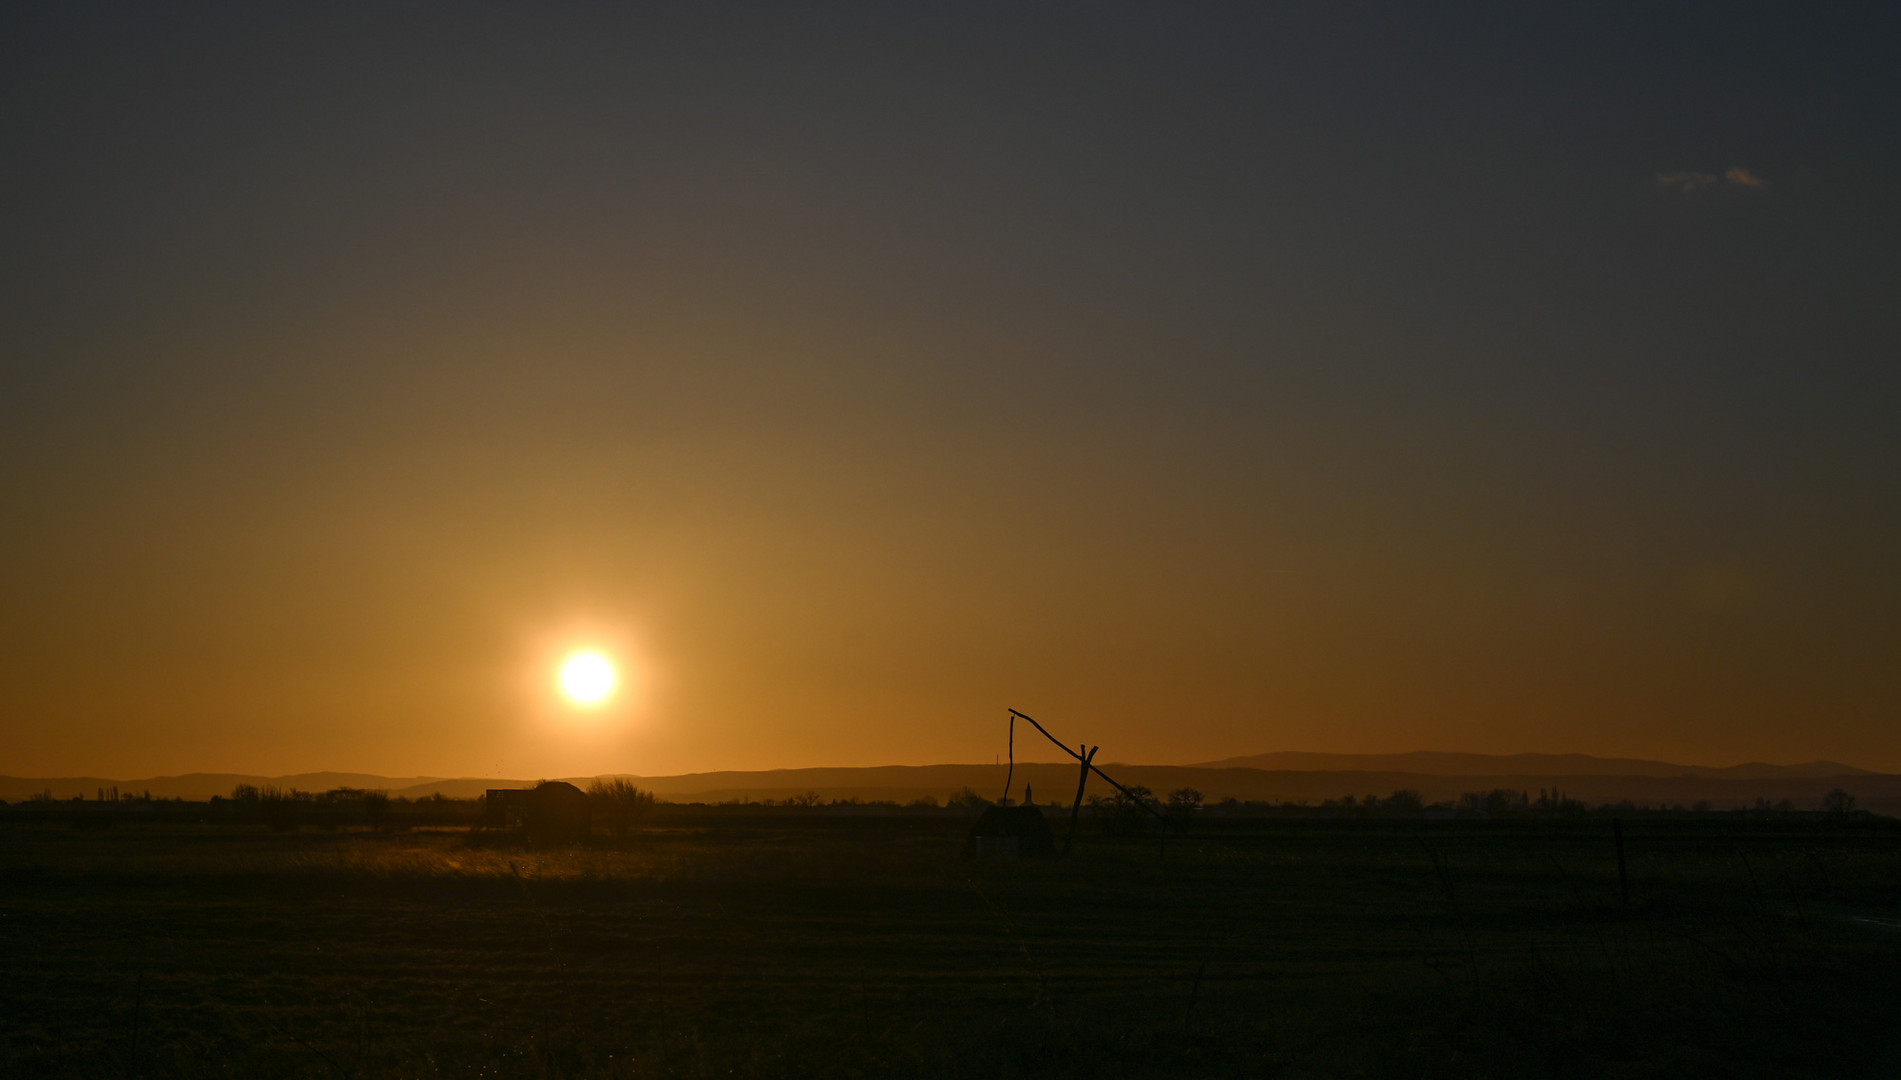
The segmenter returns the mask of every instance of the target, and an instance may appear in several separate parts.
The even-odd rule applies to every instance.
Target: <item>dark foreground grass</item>
[[[1901,835],[1879,824],[1627,823],[1632,903],[1620,904],[1610,837],[1602,823],[1213,822],[1159,858],[1152,842],[1092,838],[1064,863],[976,864],[956,860],[964,821],[925,817],[826,817],[782,811],[753,817],[685,815],[617,845],[541,853],[476,834],[289,833],[234,828],[0,829],[0,1075],[24,1077],[1330,1076],[1901,1076]]]

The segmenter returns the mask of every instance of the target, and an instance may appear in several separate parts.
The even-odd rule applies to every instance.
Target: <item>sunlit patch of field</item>
[[[507,835],[460,831],[272,833],[257,827],[0,828],[0,1074],[11,1076],[1079,1076],[1894,1075],[1899,1045],[1889,1006],[1901,989],[1901,842],[1888,828],[1763,829],[1744,823],[1630,828],[1630,903],[1622,902],[1609,838],[1600,824],[1212,823],[1171,844],[1165,862],[1152,841],[1089,836],[1067,862],[969,863],[956,858],[965,822],[949,817],[831,818],[786,811],[748,816],[677,813],[634,837],[538,851]]]

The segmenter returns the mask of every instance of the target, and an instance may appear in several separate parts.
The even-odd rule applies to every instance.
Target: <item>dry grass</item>
[[[1901,918],[1901,844],[1884,829],[1764,829],[1743,823],[1630,830],[1634,910],[1619,910],[1608,840],[1595,825],[1488,827],[1482,824],[1278,823],[1207,830],[1157,862],[1152,844],[1094,838],[1068,863],[959,863],[960,822],[928,817],[825,819],[782,813],[669,818],[643,834],[569,851],[531,851],[511,840],[457,832],[273,834],[259,829],[0,830],[0,1074],[27,1076],[1253,1076],[1893,1075],[1899,931],[1852,917]]]

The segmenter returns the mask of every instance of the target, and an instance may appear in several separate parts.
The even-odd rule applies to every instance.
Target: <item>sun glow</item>
[[[618,673],[612,661],[600,652],[584,651],[571,654],[562,661],[558,674],[558,683],[562,693],[574,704],[585,707],[595,706],[605,702],[615,694],[619,680]]]

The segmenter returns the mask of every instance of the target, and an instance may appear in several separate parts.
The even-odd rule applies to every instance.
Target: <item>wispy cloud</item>
[[[1720,178],[1711,173],[1678,171],[1658,174],[1655,179],[1660,185],[1690,192],[1718,182]]]
[[[1731,166],[1720,174],[1696,171],[1676,171],[1656,174],[1655,180],[1661,186],[1689,193],[1705,188],[1722,184],[1758,189],[1766,186],[1766,181],[1750,169],[1740,166]]]

